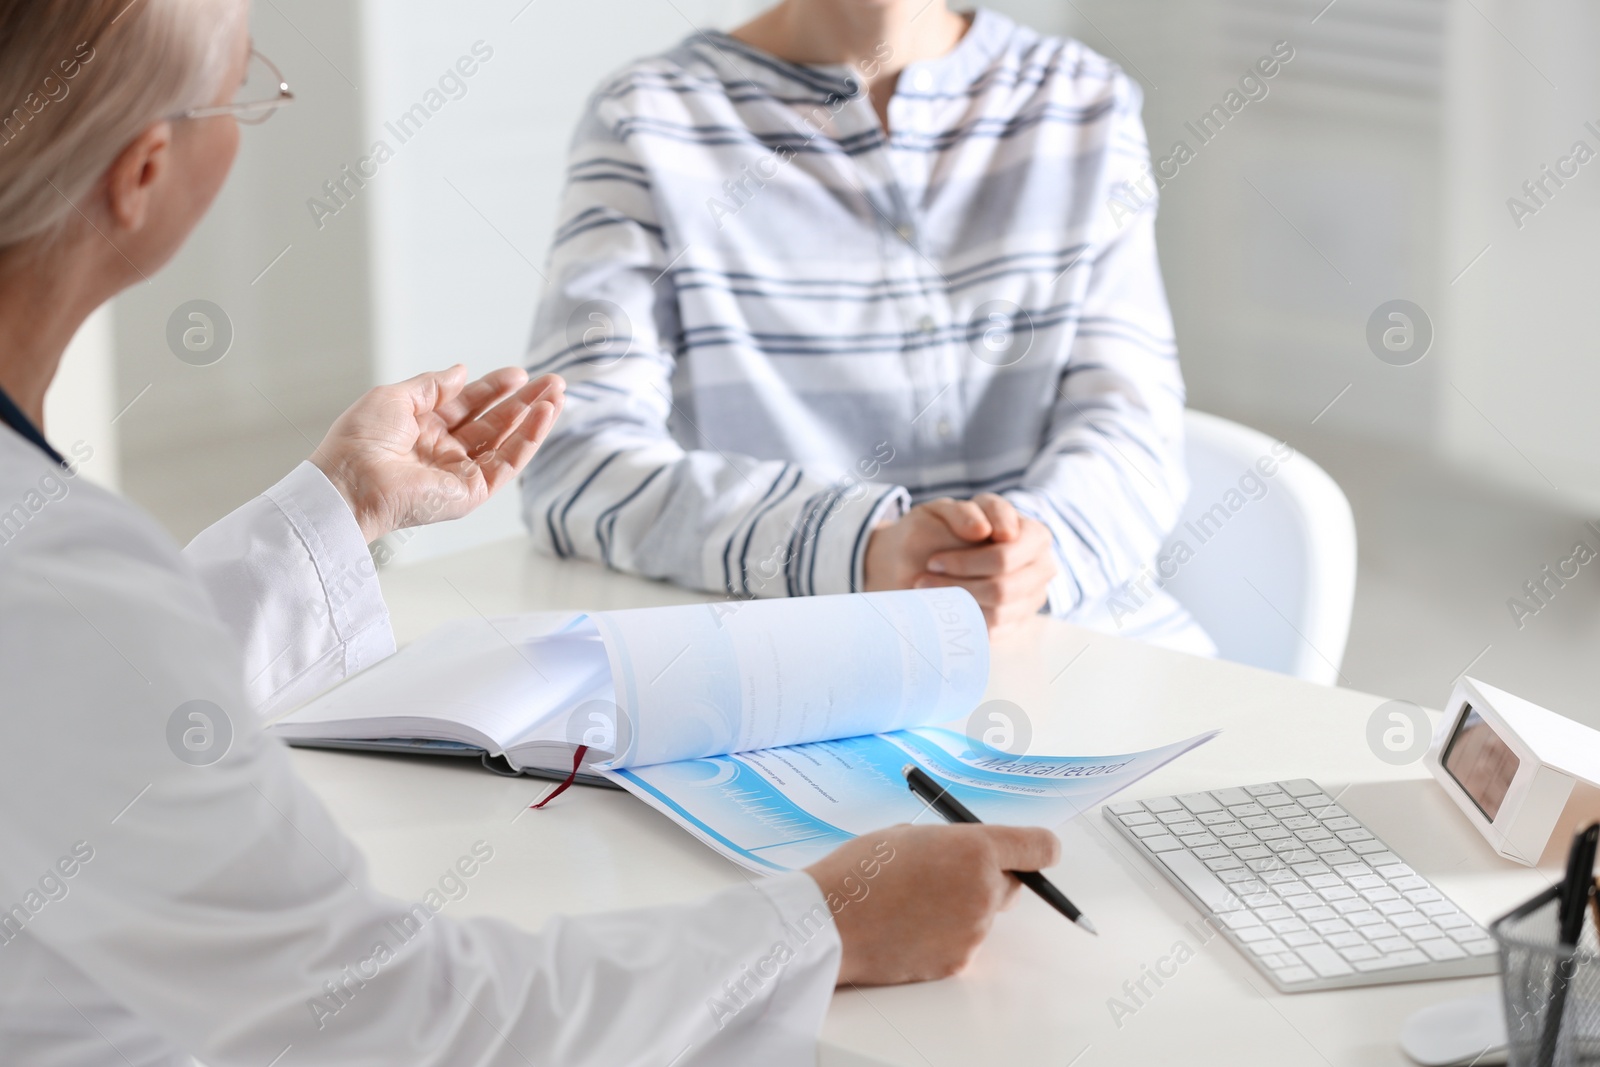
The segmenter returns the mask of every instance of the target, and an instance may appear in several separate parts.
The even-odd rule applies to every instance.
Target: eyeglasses
[[[232,116],[240,123],[254,125],[263,123],[282,107],[292,102],[295,97],[278,68],[259,51],[252,50],[246,77],[238,92],[235,102],[224,105],[195,108],[184,111],[173,117],[183,119],[196,119],[228,115]]]

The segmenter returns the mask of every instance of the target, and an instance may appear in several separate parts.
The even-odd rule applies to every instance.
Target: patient
[[[633,63],[598,89],[578,130],[531,356],[532,370],[568,378],[567,413],[524,482],[525,521],[545,550],[740,598],[959,585],[971,591],[995,629],[1041,613],[1202,653],[1211,641],[1165,593],[1127,599],[1139,612],[1114,611],[1108,602],[1153,561],[1184,500],[1183,385],[1156,255],[1140,90],[1113,64],[1074,41],[1043,37],[993,12],[953,13],[939,0],[786,0],[732,33],[696,32],[667,54]],[[1138,214],[1107,208],[1122,183],[1144,185]]]

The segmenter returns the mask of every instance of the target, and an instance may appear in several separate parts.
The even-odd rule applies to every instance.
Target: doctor
[[[562,408],[562,381],[505,369],[470,384],[459,367],[371,391],[341,416],[311,460],[181,551],[133,505],[76,479],[41,425],[45,394],[68,340],[96,307],[176,252],[227,177],[244,120],[263,118],[280,103],[275,72],[251,52],[245,0],[0,0],[0,107],[0,241],[0,1045],[7,1063],[35,1065],[322,1064],[807,1064],[834,984],[895,983],[951,975],[969,959],[1017,883],[1002,872],[1052,865],[1058,846],[1048,832],[991,827],[898,827],[858,839],[812,869],[678,907],[553,921],[537,935],[488,919],[460,919],[374,892],[359,855],[259,726],[258,713],[287,706],[392,652],[393,638],[365,545],[394,528],[468,513],[526,466]],[[255,70],[269,75],[270,94],[254,96]]]

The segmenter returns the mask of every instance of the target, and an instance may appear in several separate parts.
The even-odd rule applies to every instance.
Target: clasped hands
[[[865,563],[865,586],[868,591],[959,586],[968,590],[981,607],[991,632],[1013,626],[1038,613],[1047,602],[1048,586],[1057,573],[1051,534],[1042,523],[1022,515],[1008,500],[996,494],[982,493],[970,500],[940,498],[912,507],[903,517],[878,525],[870,536]]]

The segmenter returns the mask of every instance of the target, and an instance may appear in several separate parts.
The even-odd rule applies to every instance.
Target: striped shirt
[[[557,372],[569,379],[567,411],[524,480],[524,519],[544,550],[735,597],[827,594],[861,589],[866,541],[874,524],[926,499],[997,491],[1052,532],[1059,574],[1050,587],[1049,611],[1077,623],[1204,652],[1212,646],[1190,617],[1165,594],[1109,601],[1153,560],[1187,493],[1182,440],[1184,390],[1154,243],[1154,206],[1138,88],[1118,67],[1074,41],[1044,37],[983,9],[952,52],[905,68],[890,103],[887,135],[852,68],[793,66],[718,32],[695,33],[670,52],[630,64],[596,91],[578,130],[529,362],[534,373]]]

